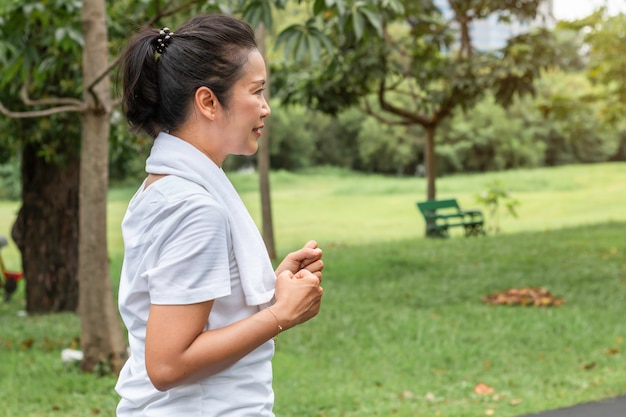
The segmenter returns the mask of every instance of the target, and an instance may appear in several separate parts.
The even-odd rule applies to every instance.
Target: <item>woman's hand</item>
[[[318,276],[307,269],[302,269],[295,274],[285,270],[277,276],[275,296],[277,302],[272,306],[272,310],[276,315],[280,325],[285,330],[292,327],[309,320],[319,313],[323,289],[320,284],[322,282]]]
[[[322,259],[322,250],[318,246],[316,241],[311,240],[304,245],[302,249],[289,253],[280,264],[275,272],[278,277],[283,271],[289,271],[293,274],[297,274],[301,270],[305,269],[315,275],[321,282],[322,278],[322,272],[324,265]]]

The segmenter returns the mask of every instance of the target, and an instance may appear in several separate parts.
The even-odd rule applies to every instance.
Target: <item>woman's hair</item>
[[[131,39],[123,56],[123,104],[125,115],[133,131],[144,131],[154,138],[161,131],[170,131],[180,126],[185,120],[189,106],[197,88],[204,86],[210,88],[224,107],[228,107],[232,85],[242,77],[242,69],[248,58],[250,51],[257,48],[254,32],[247,23],[228,15],[214,14],[194,18],[177,30],[173,31],[167,40],[159,29],[145,28]]]

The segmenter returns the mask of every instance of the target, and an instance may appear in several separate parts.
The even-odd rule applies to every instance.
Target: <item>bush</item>
[[[21,197],[21,181],[19,165],[17,158],[13,158],[7,163],[0,165],[0,199],[5,200],[18,201]]]

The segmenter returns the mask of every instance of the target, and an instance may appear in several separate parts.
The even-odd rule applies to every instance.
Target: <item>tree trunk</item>
[[[22,204],[12,231],[12,236],[21,253],[26,292],[26,311],[30,313],[47,313],[65,311],[76,311],[78,304],[78,286],[77,273],[78,251],[78,203],[79,157],[73,146],[68,144],[65,151],[65,161],[62,165],[48,162],[38,155],[38,148],[33,144],[26,144],[22,152]]]
[[[425,164],[427,180],[427,200],[433,200],[436,198],[436,187],[435,189],[436,176],[435,138],[436,127],[432,126],[425,127],[426,138],[425,145]]]
[[[78,272],[80,287],[80,297],[79,308],[81,323],[81,343],[84,356],[82,367],[85,371],[108,370],[118,373],[126,357],[126,342],[113,295],[110,277],[107,244],[106,214],[108,181],[108,143],[110,127],[110,82],[108,74],[93,88],[93,94],[85,90],[84,98],[90,106],[82,118],[82,136],[79,231],[79,265]],[[84,0],[82,10],[82,23],[85,42],[83,54],[83,78],[86,89],[96,79],[102,70],[108,66],[107,33],[105,0]]]
[[[260,192],[262,215],[262,235],[269,255],[272,260],[276,259],[276,253],[274,237],[271,203],[270,180],[269,176],[270,172],[270,122],[266,120],[262,135],[259,141],[259,147],[257,155],[257,165],[259,174]],[[265,27],[261,22],[256,31],[257,40],[261,54],[265,57]],[[264,92],[266,100],[269,102],[270,98],[270,89],[269,80],[270,76],[269,67],[266,64],[267,74],[266,88]]]

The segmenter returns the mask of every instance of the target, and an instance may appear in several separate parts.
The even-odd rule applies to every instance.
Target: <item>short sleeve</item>
[[[170,204],[162,211],[160,220],[153,236],[158,249],[155,264],[143,274],[147,280],[152,304],[176,305],[197,303],[223,297],[229,295],[231,290],[229,260],[229,230],[227,213],[207,194],[194,194],[184,199]]]

